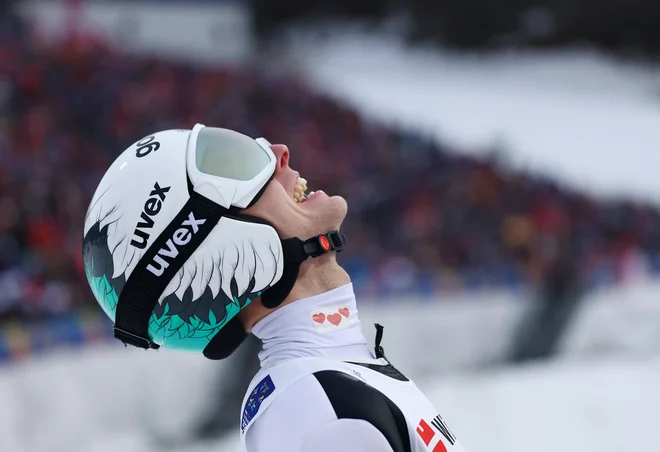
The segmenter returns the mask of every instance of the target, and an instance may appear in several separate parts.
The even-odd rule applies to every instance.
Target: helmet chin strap
[[[284,301],[291,291],[298,277],[301,264],[310,257],[315,258],[333,251],[340,252],[344,249],[346,242],[345,235],[336,230],[316,236],[304,241],[298,238],[293,238],[282,240],[282,244],[284,257],[284,267],[281,279],[273,286],[264,292],[261,296],[261,302],[267,308],[271,309],[277,307]]]

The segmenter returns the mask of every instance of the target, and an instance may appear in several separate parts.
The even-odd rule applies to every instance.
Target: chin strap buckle
[[[336,230],[328,233],[319,235],[311,238],[303,242],[303,249],[308,256],[315,258],[332,251],[341,252],[344,248],[346,244],[345,235]]]

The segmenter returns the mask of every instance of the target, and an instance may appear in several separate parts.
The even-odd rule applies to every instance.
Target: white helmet
[[[83,256],[87,279],[98,302],[114,323],[115,337],[128,344],[143,348],[164,348],[204,353],[207,358],[220,359],[229,356],[247,336],[236,314],[257,297],[268,308],[276,307],[287,297],[297,278],[300,265],[306,258],[344,249],[344,236],[336,230],[304,241],[297,238],[281,240],[273,226],[263,220],[242,214],[241,210],[256,202],[274,176],[277,160],[265,138],[255,139],[231,130],[207,127],[198,124],[191,130],[168,130],[145,137],[128,148],[115,160],[102,179],[91,201],[84,223]]]

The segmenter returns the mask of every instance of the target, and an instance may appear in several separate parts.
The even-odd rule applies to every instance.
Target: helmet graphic
[[[230,355],[247,336],[236,314],[259,296],[266,307],[275,308],[287,297],[297,278],[300,264],[308,258],[344,249],[344,236],[335,231],[305,240],[296,238],[281,240],[274,227],[266,221],[245,215],[241,211],[256,202],[274,176],[277,161],[266,139],[255,139],[231,130],[198,125],[191,130],[167,130],[145,137],[128,148],[114,161],[102,179],[91,201],[84,223],[83,257],[87,279],[97,301],[114,323],[115,337],[127,344],[147,349],[159,347],[201,353],[212,359],[221,359]]]

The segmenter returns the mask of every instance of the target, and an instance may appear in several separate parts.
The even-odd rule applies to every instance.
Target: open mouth
[[[306,201],[308,197],[312,195],[314,192],[305,193],[307,190],[307,180],[301,177],[298,177],[295,184],[293,194],[293,198],[296,203],[302,203]]]

